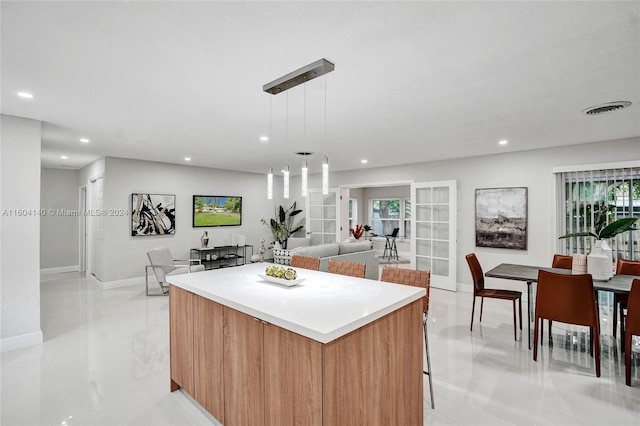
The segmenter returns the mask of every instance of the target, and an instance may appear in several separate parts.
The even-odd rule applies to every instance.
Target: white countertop
[[[322,343],[328,343],[425,296],[425,290],[419,287],[400,285],[297,268],[298,278],[304,278],[304,282],[292,287],[286,287],[264,281],[256,274],[264,272],[269,263],[256,263],[240,266],[166,277],[170,283],[196,294],[247,314]]]

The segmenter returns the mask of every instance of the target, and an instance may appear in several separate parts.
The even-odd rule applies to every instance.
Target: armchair
[[[200,259],[178,260],[173,259],[170,250],[164,247],[148,250],[147,255],[150,263],[147,267],[145,276],[146,278],[146,292],[147,296],[160,294],[149,293],[148,268],[152,268],[157,281],[160,286],[162,291],[162,295],[167,295],[169,290],[168,286],[165,289],[166,277],[169,276],[193,272],[204,271],[205,267],[200,264]],[[197,262],[198,264],[192,266],[192,262]]]

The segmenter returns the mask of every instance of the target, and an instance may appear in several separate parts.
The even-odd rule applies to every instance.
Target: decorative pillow
[[[324,244],[313,246],[298,248],[295,250],[295,254],[311,257],[321,258],[338,255],[340,249],[338,243],[327,243],[329,244]]]
[[[371,250],[374,244],[370,241],[361,241],[363,242],[343,243],[339,244],[340,248],[339,250],[339,254],[344,254],[370,250]]]

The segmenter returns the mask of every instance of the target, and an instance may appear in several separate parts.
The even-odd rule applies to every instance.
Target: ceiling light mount
[[[605,103],[587,108],[581,111],[587,115],[598,115],[607,113],[626,108],[632,104],[631,102],[627,101],[617,101],[613,102]]]
[[[263,86],[263,91],[275,95],[282,92],[313,79],[326,74],[334,70],[335,68],[334,64],[323,58],[283,76]]]
[[[299,152],[294,152],[295,155],[304,156],[309,156],[314,155],[314,152],[306,151],[297,151]]]

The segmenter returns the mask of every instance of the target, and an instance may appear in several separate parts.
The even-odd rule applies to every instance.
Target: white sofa
[[[274,257],[277,263],[288,264],[291,257],[296,254],[304,256],[320,258],[320,271],[327,271],[329,260],[332,259],[362,263],[366,263],[366,278],[378,280],[379,272],[379,263],[370,241],[365,241],[361,242],[330,243],[312,246],[300,247],[289,250],[280,250],[278,255],[274,249]]]

